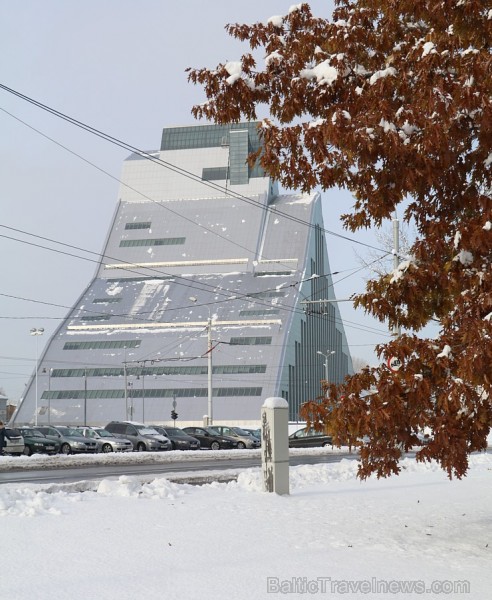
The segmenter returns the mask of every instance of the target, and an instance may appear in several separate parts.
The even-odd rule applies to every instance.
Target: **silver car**
[[[118,437],[101,427],[91,427],[85,426],[83,427],[77,427],[77,429],[83,436],[96,442],[98,446],[98,452],[106,453],[115,452],[133,452],[133,445],[131,441],[127,439]]]
[[[23,454],[25,445],[23,437],[20,431],[12,428],[6,427],[5,430],[5,439],[6,445],[3,450],[5,454],[15,455],[19,455]]]
[[[57,441],[60,445],[60,453],[64,454],[81,453],[95,453],[97,450],[97,446],[96,442],[83,436],[74,428],[63,426],[56,426],[58,427],[44,426],[35,426],[35,429],[39,430],[48,438]]]
[[[246,448],[251,449],[256,449],[261,447],[261,443],[258,439],[251,435],[247,432],[238,427],[220,426],[213,425],[212,428],[222,435],[230,437],[237,441],[237,448],[242,449]]]
[[[166,437],[160,434],[150,426],[144,424],[131,421],[127,421],[121,422],[117,421],[113,421],[107,424],[105,429],[118,436],[130,440],[133,445],[134,450],[141,452],[146,451],[163,451],[172,449],[171,441]]]

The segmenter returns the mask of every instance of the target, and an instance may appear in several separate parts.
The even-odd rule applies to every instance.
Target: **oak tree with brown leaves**
[[[399,207],[418,233],[408,258],[395,271],[368,282],[364,293],[356,297],[353,303],[391,327],[403,327],[403,335],[377,348],[381,364],[347,378],[341,386],[329,385],[328,397],[305,403],[304,416],[318,427],[330,427],[338,444],[359,444],[361,438],[359,476],[398,474],[401,454],[419,443],[417,432],[431,430],[431,443],[418,448],[417,461],[436,460],[450,477],[466,475],[469,453],[486,449],[491,422],[492,354],[492,181],[492,11],[489,1],[469,0],[338,0],[331,19],[315,18],[307,4],[293,5],[286,15],[251,25],[227,25],[228,34],[249,44],[250,50],[239,61],[220,64],[214,69],[189,69],[189,80],[203,86],[208,101],[193,108],[194,117],[225,123],[257,119],[258,108],[265,105],[271,118],[262,120],[259,128],[264,144],[263,153],[250,157],[251,163],[258,159],[267,172],[286,187],[307,191],[337,187],[349,189],[354,198],[353,211],[342,218],[349,231],[381,225]],[[434,339],[424,339],[422,329],[432,320],[438,323],[439,333]],[[404,366],[396,372],[387,367],[387,359],[397,356]],[[252,54],[262,50],[261,64]]]

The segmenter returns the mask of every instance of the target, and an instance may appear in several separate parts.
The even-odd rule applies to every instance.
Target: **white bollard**
[[[273,397],[265,400],[261,411],[262,463],[264,486],[265,491],[284,495],[289,494],[289,456],[288,433],[288,404],[285,399],[278,397]]]

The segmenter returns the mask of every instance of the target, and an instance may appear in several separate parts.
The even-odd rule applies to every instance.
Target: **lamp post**
[[[51,378],[53,370],[52,368],[47,369],[43,368],[42,372],[48,375],[48,425],[52,424],[51,423]]]
[[[328,396],[328,384],[329,380],[328,363],[328,358],[336,353],[334,350],[328,353],[324,353],[320,351],[316,352],[321,355],[325,358],[324,368],[325,366],[325,378],[327,385],[326,392],[326,396]]]
[[[36,427],[38,423],[38,337],[44,333],[44,328],[33,328],[29,331],[32,336],[36,336],[36,350],[35,383],[35,417],[34,421]]]
[[[129,405],[127,409],[129,413],[129,420],[132,421],[133,419],[133,399],[132,395],[133,381],[132,383],[131,381],[127,383],[128,395],[129,401]]]
[[[143,361],[142,364],[143,365],[141,370],[142,378],[142,423],[145,423],[145,362],[147,361]],[[141,378],[139,374],[137,376],[137,380]]]

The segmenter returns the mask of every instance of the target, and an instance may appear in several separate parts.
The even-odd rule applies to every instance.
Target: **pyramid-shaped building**
[[[260,147],[256,123],[165,128],[160,151],[133,154],[124,162],[118,201],[96,273],[39,357],[37,377],[34,373],[13,419],[15,423],[34,423],[106,425],[110,420],[131,420],[149,423],[170,423],[173,406],[178,414],[177,425],[202,424],[205,415],[215,423],[257,425],[261,407],[267,397],[283,397],[289,402],[291,420],[297,420],[300,404],[320,396],[322,379],[339,382],[352,371],[351,359],[339,311],[334,296],[319,194],[279,194],[277,184],[258,167],[247,166],[247,155]]]

